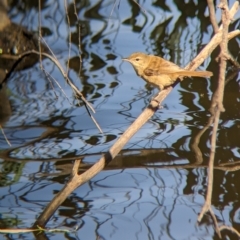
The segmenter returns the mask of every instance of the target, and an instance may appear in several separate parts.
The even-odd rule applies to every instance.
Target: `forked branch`
[[[78,187],[88,181],[98,173],[121,151],[124,146],[139,129],[148,121],[159,108],[159,104],[165,99],[172,90],[174,86],[166,89],[158,93],[154,100],[152,100],[148,106],[132,124],[121,136],[109,150],[109,151],[100,158],[95,164],[82,174],[78,176],[76,169],[76,165],[78,166],[79,162],[76,160],[73,174],[71,178],[61,191],[54,198],[48,205],[44,211],[38,219],[35,224],[42,226],[44,226],[52,215],[58,206],[64,201],[66,196],[76,189]],[[189,70],[194,70],[199,67],[206,58],[209,57],[213,50],[221,43],[223,35],[223,29],[221,26],[218,31],[211,40],[192,62],[185,68]],[[236,1],[229,12],[231,20],[237,11],[240,3]],[[228,40],[240,34],[240,30],[235,30],[227,35]],[[54,208],[51,206],[54,205]]]

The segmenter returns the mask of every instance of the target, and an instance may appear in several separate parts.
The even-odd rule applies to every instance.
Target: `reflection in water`
[[[70,33],[72,41],[69,65],[69,76],[94,106],[97,112],[95,115],[105,134],[100,135],[83,108],[76,105],[71,90],[64,84],[64,80],[49,60],[43,60],[44,68],[60,83],[70,100],[69,102],[55,84],[54,90],[37,64],[31,68],[14,73],[7,85],[7,91],[12,109],[12,116],[4,121],[7,134],[14,148],[9,148],[0,134],[1,156],[1,227],[29,227],[47,204],[67,180],[70,161],[81,155],[105,152],[147,105],[155,91],[147,86],[134,75],[130,66],[122,63],[121,58],[137,51],[159,55],[181,66],[185,66],[210,39],[212,33],[205,1],[189,1],[183,5],[182,1],[146,1],[142,3],[145,13],[132,1],[121,0],[119,8],[114,9],[112,14],[113,1],[76,1],[78,20],[72,11],[73,5],[69,4]],[[79,229],[76,234],[79,238],[96,239],[97,235],[101,239],[160,239],[214,238],[214,228],[211,218],[206,214],[200,226],[196,224],[197,218],[203,204],[206,191],[208,169],[206,168],[209,155],[211,128],[207,129],[202,135],[198,145],[202,155],[200,168],[191,147],[192,141],[206,125],[210,116],[209,108],[212,95],[215,90],[219,64],[214,60],[218,53],[214,52],[211,59],[207,60],[202,68],[215,72],[213,79],[186,79],[177,86],[165,102],[164,109],[158,111],[154,117],[145,125],[127,145],[125,149],[133,149],[133,152],[122,152],[115,162],[91,181],[71,194],[56,213],[49,223],[49,228],[63,225],[72,229],[77,225]],[[220,223],[239,228],[238,171],[229,171],[238,168],[239,152],[239,96],[238,75],[226,85],[224,104],[226,110],[221,116],[216,153],[213,196],[212,205]],[[43,7],[41,12],[43,29],[46,34],[45,39],[62,64],[66,66],[68,61],[69,35],[64,5],[64,1],[56,1]],[[32,31],[37,31],[37,3],[28,4],[24,1],[13,1],[9,14],[11,21],[22,24]],[[238,58],[238,39],[232,39],[229,45],[234,58]],[[84,159],[83,169],[97,160],[99,156],[89,156]],[[54,161],[25,161],[29,160],[56,159],[67,160],[61,167]],[[76,238],[75,234],[57,235],[58,239]],[[12,161],[18,159],[25,162],[7,165],[5,161]],[[232,27],[237,29],[239,15],[236,15]],[[25,238],[33,239],[28,234],[24,234]],[[217,166],[218,163],[229,164],[234,164]]]
[[[72,229],[78,226],[78,231],[69,235],[95,239],[98,236],[104,239],[121,239],[125,236],[134,239],[146,239],[150,235],[152,239],[186,239],[192,236],[199,238],[214,235],[214,228],[210,216],[206,215],[200,225],[196,225],[197,218],[204,202],[207,175],[209,171],[204,167],[200,168],[178,169],[163,163],[164,166],[140,168],[131,167],[124,169],[119,169],[104,171],[69,196],[49,223],[48,228],[63,226]],[[1,211],[4,216],[8,216],[8,227],[13,227],[17,220],[22,223],[40,212],[52,198],[52,194],[58,193],[62,185],[66,180],[66,176],[51,176],[55,172],[59,172],[61,168],[53,162],[32,162],[28,161],[25,166],[27,174],[23,172],[21,179],[12,186],[16,191],[11,191],[11,187],[1,186],[6,193],[1,199]],[[214,197],[212,205],[215,213],[223,223],[228,221],[228,215],[233,211],[237,211],[239,207],[239,198],[235,191],[239,187],[233,173],[226,174],[223,170],[215,170],[215,179]],[[16,205],[28,208],[23,213],[19,212],[19,208],[10,207]],[[132,166],[136,166],[137,158],[132,155]],[[222,179],[226,179],[226,183],[221,185]],[[61,166],[67,167],[68,161]],[[16,212],[18,217],[13,218]],[[65,238],[61,234],[61,240]],[[235,219],[236,225],[239,220]],[[233,200],[236,204],[232,205]]]

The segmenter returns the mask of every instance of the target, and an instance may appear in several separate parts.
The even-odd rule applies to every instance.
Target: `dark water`
[[[55,82],[51,84],[37,64],[30,68],[15,72],[1,95],[9,113],[1,115],[1,125],[12,146],[8,145],[3,135],[0,133],[0,165],[1,169],[0,228],[26,228],[31,226],[47,204],[63,186],[67,181],[75,157],[84,156],[83,168],[99,159],[145,108],[157,90],[148,85],[136,75],[130,64],[122,62],[121,58],[138,51],[159,55],[182,66],[187,65],[210,40],[213,34],[205,1],[140,1],[142,10],[133,1],[122,0],[114,6],[114,1],[81,1],[76,1],[77,19],[72,2],[68,2],[69,20],[66,16],[64,1],[42,1],[41,19],[44,39],[66,70],[69,61],[69,76],[95,108],[96,112],[95,117],[103,130],[104,134],[100,133],[87,114],[84,106],[79,106],[71,89],[65,82],[57,67],[48,59],[43,60],[43,66],[61,86],[67,96],[64,95]],[[207,128],[205,132],[198,138],[211,115],[209,111],[212,96],[217,86],[219,67],[217,49],[203,64],[199,69],[207,69],[215,73],[211,79],[189,78],[178,84],[164,102],[164,108],[158,111],[130,141],[119,156],[103,171],[90,181],[74,191],[61,206],[46,226],[50,228],[67,228],[72,230],[78,227],[77,231],[70,233],[50,233],[45,235],[50,239],[218,239],[212,217],[208,212],[197,225],[197,218],[204,204],[207,190],[208,165],[212,127]],[[226,225],[240,231],[239,167],[240,153],[240,117],[239,78],[238,74],[226,83],[224,95],[225,112],[221,113],[217,136],[212,204],[211,205],[219,226]],[[37,33],[38,29],[38,1],[12,1],[9,13],[11,20]],[[239,38],[230,41],[229,48],[234,58],[238,61],[239,49]],[[32,233],[0,235],[4,239],[34,239]],[[226,230],[222,232],[223,239],[238,239],[236,235]],[[230,28],[232,30],[239,28],[239,14],[237,14]],[[226,75],[230,76],[232,69],[229,63]],[[222,18],[218,9],[216,19]],[[234,1],[230,1],[231,7]]]

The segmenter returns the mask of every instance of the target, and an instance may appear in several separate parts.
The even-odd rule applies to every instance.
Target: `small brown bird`
[[[209,71],[189,71],[182,68],[175,64],[160,57],[152,55],[148,55],[140,52],[132,53],[128,58],[123,58],[123,60],[130,62],[134,68],[137,74],[141,77],[147,82],[155,85],[161,90],[168,86],[172,85],[177,79],[186,76],[191,77],[189,76],[196,77],[209,77],[213,75],[213,73]]]

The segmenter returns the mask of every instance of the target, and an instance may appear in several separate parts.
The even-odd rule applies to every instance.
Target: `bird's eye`
[[[137,58],[134,60],[138,61],[141,59]]]

